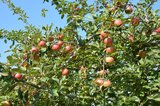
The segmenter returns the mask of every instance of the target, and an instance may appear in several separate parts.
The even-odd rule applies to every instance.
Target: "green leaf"
[[[159,93],[146,97],[149,99],[154,100],[160,102],[160,93]]]
[[[140,101],[139,97],[135,96],[134,96],[130,97],[130,99],[131,101],[140,102]]]
[[[53,92],[54,97],[55,96],[59,96],[58,91],[58,89],[54,89],[52,90]]]

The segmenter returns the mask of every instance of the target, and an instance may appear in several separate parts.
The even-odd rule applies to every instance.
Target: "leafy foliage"
[[[55,106],[59,105],[64,106],[77,106],[81,105],[88,106],[88,105],[105,106],[116,105],[114,106],[133,105],[140,106],[151,105],[156,106],[160,105],[160,76],[160,40],[160,33],[156,30],[160,25],[159,20],[160,18],[158,10],[152,10],[153,1],[147,1],[140,2],[136,5],[132,4],[130,1],[114,0],[106,2],[106,0],[99,0],[89,4],[87,0],[78,0],[71,2],[63,0],[51,0],[52,3],[60,14],[62,19],[65,17],[67,18],[67,25],[63,28],[57,28],[53,29],[53,25],[42,26],[42,30],[31,25],[25,27],[25,30],[14,31],[8,31],[4,29],[0,30],[0,37],[13,41],[13,43],[8,51],[13,53],[7,57],[7,63],[0,64],[0,84],[2,85],[0,88],[0,101],[8,101],[13,105],[25,105],[27,106],[32,105],[38,106],[51,105]],[[130,14],[126,14],[125,10],[127,6],[131,6],[134,11]],[[105,50],[110,46],[116,49],[110,53]],[[22,79],[15,78],[16,73],[22,73]],[[122,25],[115,24],[115,20],[118,20],[122,21]],[[108,43],[108,41],[103,41],[107,38],[111,38],[113,40]],[[45,41],[45,44],[40,44],[44,46],[39,46],[39,41]],[[57,45],[61,48],[55,49],[52,45]],[[106,57],[113,57],[113,61],[106,59]],[[70,71],[62,74],[64,68]],[[62,45],[58,45],[58,41],[63,41]],[[81,35],[81,31],[84,31],[86,35]],[[69,45],[72,49],[65,49]],[[49,2],[49,0],[44,0],[44,2]],[[45,9],[44,12],[43,16],[45,16]]]

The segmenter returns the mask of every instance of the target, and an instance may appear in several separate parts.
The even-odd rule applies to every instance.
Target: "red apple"
[[[112,44],[112,40],[109,36],[108,38],[105,38],[103,42],[105,44],[108,46],[111,46]]]
[[[41,40],[38,44],[39,47],[45,47],[46,46],[46,42],[42,40],[42,42]]]
[[[22,74],[18,73],[17,72],[14,76],[15,78],[19,80],[22,79]]]
[[[49,37],[48,38],[49,43],[50,42],[54,40],[55,39],[51,36]]]
[[[132,20],[132,25],[137,26],[139,25],[140,21],[141,20],[137,17],[133,17]]]
[[[133,10],[131,6],[127,6],[126,10],[125,11],[126,14],[131,14]]]
[[[141,58],[145,58],[146,56],[146,51],[139,51],[138,54]]]
[[[62,75],[64,76],[69,75],[69,70],[66,68],[65,67],[62,71]]]
[[[98,86],[102,86],[104,82],[104,80],[100,78],[98,78],[94,81]]]
[[[63,44],[63,41],[60,40],[56,43],[60,46],[64,45]]]
[[[100,35],[100,39],[104,39],[104,38],[108,37],[108,32],[101,31]]]
[[[38,53],[39,51],[40,50],[36,47],[32,47],[31,51],[30,49],[31,53]]]
[[[65,51],[67,51],[67,52],[73,49],[70,47],[72,46],[68,45],[65,47]]]
[[[121,26],[123,24],[121,20],[119,19],[115,20],[114,21],[114,25],[117,26]]]
[[[108,87],[111,86],[111,81],[109,80],[105,80],[107,81],[104,81],[103,85],[104,87]]]
[[[156,29],[155,32],[160,33],[160,27]]]
[[[111,63],[114,62],[114,58],[112,57],[106,57],[105,60],[107,63]]]
[[[58,44],[54,44],[53,46],[52,44],[52,50],[57,51],[61,48],[60,47]]]
[[[61,34],[57,37],[60,39],[63,39],[63,34]]]
[[[114,51],[114,47],[110,46],[112,47],[108,47],[104,50],[108,53],[113,53]]]

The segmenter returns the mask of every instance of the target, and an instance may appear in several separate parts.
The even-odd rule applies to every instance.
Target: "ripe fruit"
[[[65,67],[62,71],[62,75],[64,76],[69,75],[69,70],[66,68]]]
[[[156,29],[155,32],[160,33],[160,27]]]
[[[131,6],[128,6],[125,11],[126,14],[131,14],[133,10]]]
[[[113,53],[114,51],[114,47],[110,46],[112,47],[108,47],[104,50],[108,53]]]
[[[46,42],[44,41],[40,41],[38,44],[39,47],[45,47],[46,46]]]
[[[10,105],[9,101],[5,101],[1,102],[2,104],[2,106],[10,106]]]
[[[38,53],[39,52],[38,48],[34,47],[32,47],[31,51],[30,49],[31,53]]]
[[[62,46],[63,45],[63,41],[61,41],[59,40],[57,44],[60,46]]]
[[[102,86],[104,82],[104,80],[99,78],[98,78],[94,81],[98,86]]]
[[[112,39],[110,38],[105,38],[103,42],[105,44],[108,46],[111,46],[112,44]]]
[[[121,26],[123,24],[121,20],[119,19],[115,20],[114,21],[114,25],[117,26]]]
[[[50,42],[54,40],[54,38],[50,36],[48,39],[49,43]]]
[[[139,50],[138,55],[142,58],[146,57],[146,51],[140,51]]]
[[[106,57],[105,60],[107,63],[111,63],[114,62],[114,58],[112,57]]]
[[[132,25],[137,26],[139,25],[140,21],[138,17],[133,17],[132,20]]]
[[[111,81],[109,80],[105,80],[107,81],[104,81],[103,85],[104,87],[108,87],[111,86]]]
[[[65,47],[65,51],[67,51],[67,52],[71,50],[72,49],[70,45],[68,45]]]
[[[52,44],[52,50],[57,51],[61,48],[60,47],[58,44],[54,44],[53,46]]]
[[[100,39],[104,39],[104,38],[108,37],[108,32],[105,32],[101,31],[100,35]]]
[[[133,35],[129,35],[128,38],[128,39],[130,42],[134,42],[134,36]]]
[[[60,39],[63,39],[63,34],[61,34],[57,37]]]
[[[18,73],[17,72],[14,76],[15,78],[19,80],[22,79],[22,74]]]
[[[102,70],[98,71],[98,74],[102,76],[103,75],[107,74],[107,71],[105,70]]]

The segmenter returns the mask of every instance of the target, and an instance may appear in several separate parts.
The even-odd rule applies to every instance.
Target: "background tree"
[[[67,0],[52,0],[54,1],[44,0],[44,2],[51,2],[60,14],[62,19],[65,17],[67,18],[67,25],[63,28],[56,27],[54,30],[52,24],[41,28],[37,28],[31,25],[26,26],[24,30],[18,30],[8,31],[4,29],[0,29],[1,38],[12,41],[13,43],[8,51],[13,53],[7,57],[7,63],[0,63],[0,81],[1,85],[0,90],[0,101],[4,106],[13,105],[23,105],[27,106],[31,105],[40,106],[48,105],[59,106],[80,106],[86,106],[91,105],[100,106],[119,105],[117,106],[128,105],[137,105],[141,106],[146,105],[151,105],[156,106],[160,105],[160,76],[159,78],[160,70],[160,49],[159,51],[160,43],[160,22],[159,10],[153,10],[152,5],[157,2],[154,0],[148,0],[142,1],[135,5],[131,2],[127,0],[110,0],[112,1],[100,0],[96,1],[92,4],[90,4],[85,0],[65,1]],[[24,11],[16,7],[10,0],[1,0],[5,3],[12,9],[14,13],[19,14],[20,18],[19,19],[28,24],[27,21],[27,17]],[[46,9],[42,9],[42,16],[45,16]],[[81,35],[82,30],[85,35]]]

